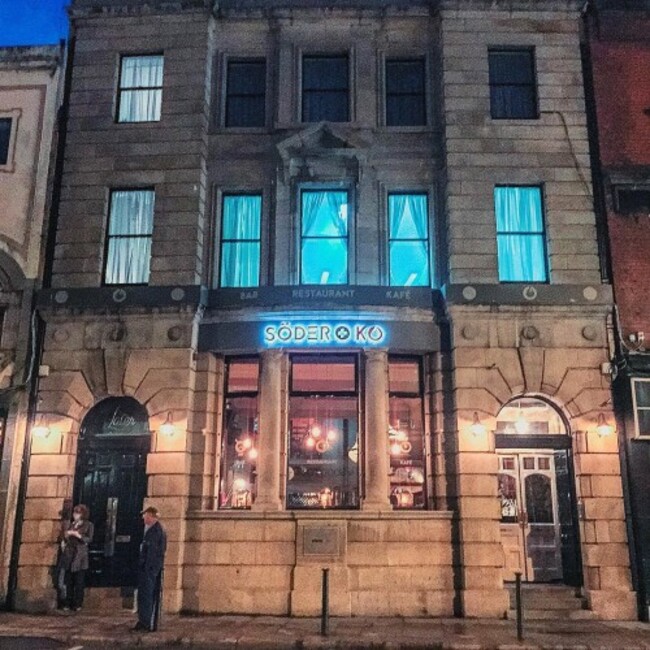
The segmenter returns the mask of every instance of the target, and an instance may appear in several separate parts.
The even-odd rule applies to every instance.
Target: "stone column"
[[[386,350],[373,350],[365,352],[366,364],[365,373],[366,427],[365,434],[366,438],[365,451],[365,496],[362,506],[363,510],[390,510],[389,492],[388,405],[388,359]]]
[[[257,511],[280,510],[282,506],[280,499],[280,476],[282,393],[282,363],[283,353],[278,350],[271,350],[261,353],[260,385],[259,402],[260,406],[259,419],[257,473],[257,497],[251,509]]]

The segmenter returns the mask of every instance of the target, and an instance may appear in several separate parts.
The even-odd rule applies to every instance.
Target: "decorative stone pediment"
[[[319,122],[279,142],[277,148],[285,178],[299,177],[304,180],[351,175],[358,177],[360,169],[366,160],[367,144],[359,138],[328,122]]]

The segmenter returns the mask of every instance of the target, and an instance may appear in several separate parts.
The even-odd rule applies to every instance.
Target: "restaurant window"
[[[347,54],[340,56],[304,56],[302,63],[302,122],[311,122],[328,121],[333,122],[349,122],[349,67]]]
[[[155,194],[153,190],[115,190],[111,191],[104,284],[146,284],[149,280]]]
[[[497,232],[498,272],[500,282],[546,282],[548,278],[545,229],[543,214],[541,188],[536,186],[505,186],[495,188],[494,193]]]
[[[639,438],[650,439],[650,379],[642,378],[636,378],[632,380],[635,424],[635,437]]]
[[[423,397],[422,370],[420,361],[416,359],[392,357],[389,360],[389,429],[390,473],[390,501],[394,508],[426,508]]]
[[[428,201],[426,193],[390,193],[388,197],[389,245],[389,278],[391,286],[430,286],[429,264]]]
[[[118,123],[146,122],[160,121],[161,113],[164,57],[160,55],[148,55],[146,56],[123,56],[121,60],[118,96]]]
[[[301,284],[346,284],[348,280],[348,239],[349,235],[348,218],[349,199],[347,191],[335,190],[301,190]]]
[[[219,507],[223,509],[241,509],[250,508],[256,497],[256,462],[258,454],[258,397],[259,363],[257,358],[241,358],[228,360],[226,368],[223,429],[222,440],[222,463],[220,475]]]
[[[254,194],[248,195],[223,195],[222,211],[220,261],[220,287],[254,287],[259,286],[261,221],[262,197]]]
[[[495,48],[488,51],[491,117],[495,119],[538,119],[537,92],[535,76],[534,50],[530,48],[509,48],[499,49]]]
[[[266,60],[250,60],[233,60],[228,62],[227,69],[225,127],[263,127],[265,123],[266,79]]]
[[[423,58],[418,59],[390,59],[386,61],[385,72],[386,102],[386,126],[421,126],[426,125],[425,76],[425,63]]]
[[[290,385],[287,486],[287,508],[294,509],[357,508],[359,501],[359,454],[358,435],[359,407],[356,357],[349,355],[326,355],[320,356],[301,355],[292,357]]]
[[[6,165],[9,160],[9,149],[13,119],[9,118],[0,118],[0,165]]]

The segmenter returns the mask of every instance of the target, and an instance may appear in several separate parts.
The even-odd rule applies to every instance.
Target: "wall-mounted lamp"
[[[597,422],[596,431],[600,437],[606,437],[612,435],[614,427],[607,422],[603,414],[604,413],[599,413]]]
[[[487,427],[482,423],[481,423],[477,412],[475,411],[473,414],[473,418],[472,423],[469,428],[470,432],[477,437],[485,435],[487,432]]]
[[[166,419],[161,425],[159,429],[160,434],[170,437],[174,435],[176,431],[176,427],[172,420],[172,414],[169,410]]]
[[[45,424],[41,418],[31,429],[31,433],[34,438],[42,439],[46,439],[51,434],[51,429]]]

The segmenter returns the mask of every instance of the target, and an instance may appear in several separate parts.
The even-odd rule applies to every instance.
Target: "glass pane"
[[[154,89],[152,90],[122,90],[120,93],[118,121],[127,123],[134,122],[140,122],[159,121],[161,116],[162,89]]]
[[[259,286],[260,252],[260,243],[239,243],[223,242],[222,250],[220,286],[224,288],[247,287],[254,287]]]
[[[509,86],[493,86],[491,89],[491,117],[497,119],[537,119],[536,92],[534,86]]]
[[[538,458],[538,469],[543,470],[549,470],[550,468],[550,458],[546,457],[542,457]]]
[[[501,504],[501,521],[505,523],[515,523],[517,520],[517,512],[518,508],[517,499],[517,489],[515,477],[507,474],[498,474],[498,494]]]
[[[420,376],[420,365],[418,361],[414,360],[389,359],[389,391],[392,393],[404,393],[419,394],[421,389]]]
[[[340,122],[347,122],[349,119],[349,100],[347,91],[305,91],[303,94],[303,109],[302,122],[317,122],[321,121]]]
[[[389,441],[390,463],[391,502],[394,508],[425,508],[424,433],[422,400],[420,396],[413,398],[393,397],[389,398]]]
[[[348,262],[347,239],[303,239],[301,261],[301,284],[346,284],[348,279],[347,270]]]
[[[105,275],[105,284],[146,284],[149,279],[151,248],[151,237],[141,237],[115,238],[109,239]]]
[[[337,508],[356,507],[358,503],[358,406],[356,397],[293,397],[289,399],[289,455],[287,481],[287,508]]]
[[[523,468],[527,470],[531,470],[535,469],[535,459],[533,458],[528,457],[523,459]]]
[[[347,56],[332,57],[313,57],[305,56],[303,59],[303,90],[343,90],[347,91],[349,82],[348,65],[348,60]]]
[[[534,58],[532,50],[524,49],[526,50],[513,50],[489,51],[489,78],[490,84],[530,84],[534,83]]]
[[[424,94],[424,60],[390,60],[386,62],[386,90],[387,94]]]
[[[549,477],[537,474],[533,474],[525,478],[525,497],[529,523],[533,524],[548,523],[553,523],[554,519],[551,482]]]
[[[223,456],[221,472],[219,504],[219,508],[249,508],[254,500],[256,492],[256,461],[258,453],[257,438],[257,414],[258,408],[257,397],[227,397],[225,401],[224,416],[223,447]]]
[[[566,435],[567,431],[564,423],[557,410],[544,401],[533,398],[521,398],[510,402],[503,407],[497,417],[496,434],[543,435],[553,434]]]
[[[428,211],[426,194],[389,194],[388,198],[389,218],[389,235],[391,239],[428,239]]]
[[[496,187],[494,191],[495,208],[497,231],[501,233],[544,233],[544,225],[542,212],[541,191],[540,187],[524,187],[509,186],[505,187]]]
[[[545,282],[548,277],[547,273],[544,240],[542,235],[502,235],[497,236],[499,280],[503,282]]]
[[[226,240],[260,239],[262,197],[258,195],[225,195],[223,199],[222,238]]]
[[[638,432],[638,436],[650,436],[650,410],[637,410]]]
[[[394,241],[389,243],[390,263],[390,286],[429,286],[429,267],[428,252],[426,241],[414,241],[408,242]]]
[[[10,137],[11,133],[12,119],[8,118],[0,118],[0,165],[4,165],[8,163],[9,145]]]
[[[636,380],[634,383],[636,402],[636,407],[646,407],[650,408],[650,381],[644,381]]]
[[[120,88],[141,88],[145,87],[149,88],[162,86],[163,80],[163,69],[164,57],[160,55],[154,55],[152,56],[137,56],[123,57],[121,67]]]
[[[257,359],[240,359],[242,360],[231,361],[228,365],[228,376],[227,393],[242,392],[257,392],[258,388],[259,368],[259,364]]]
[[[264,61],[234,61],[228,63],[228,72],[227,89],[228,95],[234,94],[241,95],[264,95],[266,83],[266,66]]]
[[[426,112],[425,108],[424,95],[392,95],[386,97],[386,122],[387,126],[419,126],[426,125]]]
[[[302,226],[302,236],[319,237],[343,237],[348,235],[348,193],[344,191],[311,191],[303,190],[301,194]]]
[[[265,124],[265,96],[247,96],[245,97],[237,96],[227,98],[226,113],[226,127],[263,127]]]
[[[149,190],[128,190],[126,191],[112,191],[111,196],[111,206],[108,232],[109,236],[120,235],[140,235],[151,234],[153,229],[153,221],[155,193]]]
[[[329,394],[347,392],[356,392],[356,368],[354,358],[348,356],[344,357],[334,357],[330,356],[325,360],[308,356],[292,358],[292,391]]]
[[[502,461],[502,468],[505,470],[514,470],[515,468],[515,459],[513,458],[503,458]]]

